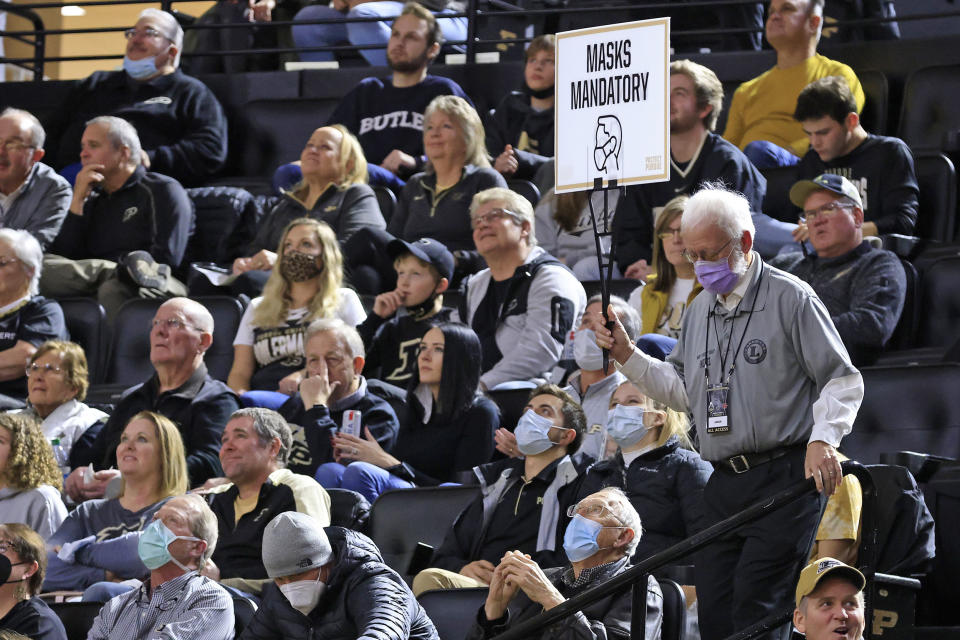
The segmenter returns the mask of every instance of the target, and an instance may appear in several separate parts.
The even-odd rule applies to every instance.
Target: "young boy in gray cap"
[[[375,636],[387,639],[439,640],[436,629],[401,577],[384,563],[379,551],[371,540],[358,532],[339,527],[322,528],[313,517],[299,512],[286,512],[278,515],[268,524],[263,536],[262,559],[268,575],[276,585],[264,588],[261,606],[240,640],[263,640],[288,637],[333,640]]]

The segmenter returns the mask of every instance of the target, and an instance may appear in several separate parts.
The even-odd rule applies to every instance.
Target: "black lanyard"
[[[754,293],[753,304],[750,311],[737,348],[733,356],[725,382],[728,386],[736,365],[736,354],[740,352],[755,309],[763,276],[763,266],[762,261],[759,266],[760,272]],[[721,382],[723,382],[723,371],[726,367],[726,363],[733,337],[732,324],[731,331],[725,351],[723,350],[720,341],[720,331],[715,327],[717,335],[718,356],[720,357],[721,371]],[[714,324],[716,321],[714,313],[711,309],[708,313],[705,339],[704,364],[704,372],[707,388],[711,387],[710,383],[708,363],[710,316],[714,314]],[[735,318],[743,299],[742,297],[733,311],[733,317]]]

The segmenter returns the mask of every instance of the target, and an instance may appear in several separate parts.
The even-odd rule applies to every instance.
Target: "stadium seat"
[[[786,222],[797,223],[797,209],[789,199],[789,192],[794,183],[798,181],[799,172],[797,166],[763,169],[761,172],[768,182],[762,204],[762,212],[775,219]]]
[[[461,512],[480,493],[477,486],[453,486],[449,487],[428,487],[386,491],[373,503],[368,526],[368,534],[380,550],[386,564],[402,575],[406,575],[419,542],[435,548],[439,546]]]
[[[919,291],[919,274],[915,265],[908,260],[901,258],[901,262],[906,276],[906,284],[904,306],[896,328],[886,348],[887,352],[899,349],[908,349],[912,347],[916,338],[916,331],[918,310],[917,299]]]
[[[106,383],[132,385],[150,378],[154,371],[149,359],[150,347],[150,324],[157,310],[163,301],[154,299],[134,299],[125,303],[120,309],[115,320],[113,345]],[[194,299],[208,308],[214,318],[214,339],[204,358],[210,374],[215,379],[226,380],[233,360],[232,344],[243,313],[243,307],[237,299],[227,296],[202,296]]]
[[[918,325],[916,346],[945,348],[955,343],[958,337],[957,327],[960,326],[960,252],[953,250],[944,250],[942,254],[933,256],[929,262],[920,264],[921,278],[918,302]],[[920,256],[918,262],[924,260],[924,256]]]
[[[662,640],[684,640],[687,623],[687,607],[685,595],[680,585],[671,579],[657,577],[663,596],[663,619],[661,631]]]
[[[511,179],[507,181],[509,189],[525,197],[531,204],[531,206],[536,207],[541,195],[539,190],[535,184],[527,180],[517,179]]]
[[[59,299],[58,301],[63,311],[68,331],[72,341],[83,347],[87,359],[89,374],[89,381],[92,385],[103,381],[106,374],[106,366],[109,344],[106,333],[107,323],[104,309],[95,298],[83,297]]]
[[[858,70],[857,75],[866,96],[866,100],[860,116],[860,122],[867,131],[874,134],[885,135],[888,127],[887,122],[888,117],[889,85],[886,75],[882,71],[874,70]]]
[[[397,197],[389,188],[381,185],[373,186],[373,188],[380,210],[385,222],[389,223],[397,204]]]
[[[92,625],[102,606],[101,602],[60,602],[58,603],[49,603],[50,608],[55,612],[63,624],[66,631],[67,640],[85,640]]]
[[[915,154],[915,159],[919,191],[919,210],[916,235],[922,238],[943,242],[953,242],[957,227],[957,179],[954,163],[944,154],[937,152],[921,152]]]
[[[257,607],[252,600],[248,598],[232,595],[234,609],[235,625],[235,637],[239,638],[246,627],[251,621],[256,613]]]
[[[348,489],[336,488],[328,488],[326,490],[331,500],[331,526],[338,526],[358,531],[362,531],[365,524],[368,519],[371,506],[365,497],[359,493]]]
[[[898,135],[914,150],[940,150],[950,152],[960,150],[960,112],[955,107],[960,91],[960,65],[928,66],[915,70],[908,77],[905,85]]]
[[[887,366],[865,367],[861,368],[865,389],[865,394],[851,433],[844,438],[840,448],[846,456],[865,464],[879,463],[881,454],[905,450],[922,451],[955,458],[960,457],[960,396],[956,393],[960,386],[960,364],[944,363],[895,367]]]
[[[427,591],[419,595],[418,600],[437,629],[440,640],[464,640],[476,619],[479,608],[483,606],[488,592],[488,588],[441,589]]]
[[[485,393],[498,407],[500,411],[500,427],[513,431],[528,402],[532,388],[501,389],[489,390]]]
[[[254,100],[245,104],[242,116],[243,124],[246,128],[246,135],[242,143],[242,175],[255,176],[269,176],[281,164],[298,160],[304,145],[314,130],[326,123],[339,101],[335,99],[295,98]]]

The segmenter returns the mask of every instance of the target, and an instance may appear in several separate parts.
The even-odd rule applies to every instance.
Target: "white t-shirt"
[[[658,321],[655,333],[679,339],[683,315],[687,306],[687,301],[695,285],[695,279],[678,278],[671,289],[664,314]],[[636,309],[642,317],[642,302],[641,293],[644,287],[638,287],[629,295],[628,303]]]

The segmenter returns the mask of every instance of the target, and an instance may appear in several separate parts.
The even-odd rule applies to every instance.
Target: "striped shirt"
[[[193,639],[214,640],[232,640],[234,636],[234,613],[231,595],[218,584],[195,571],[191,571],[150,590],[148,581],[136,589],[113,598],[103,606],[87,636],[87,640],[186,640]]]

